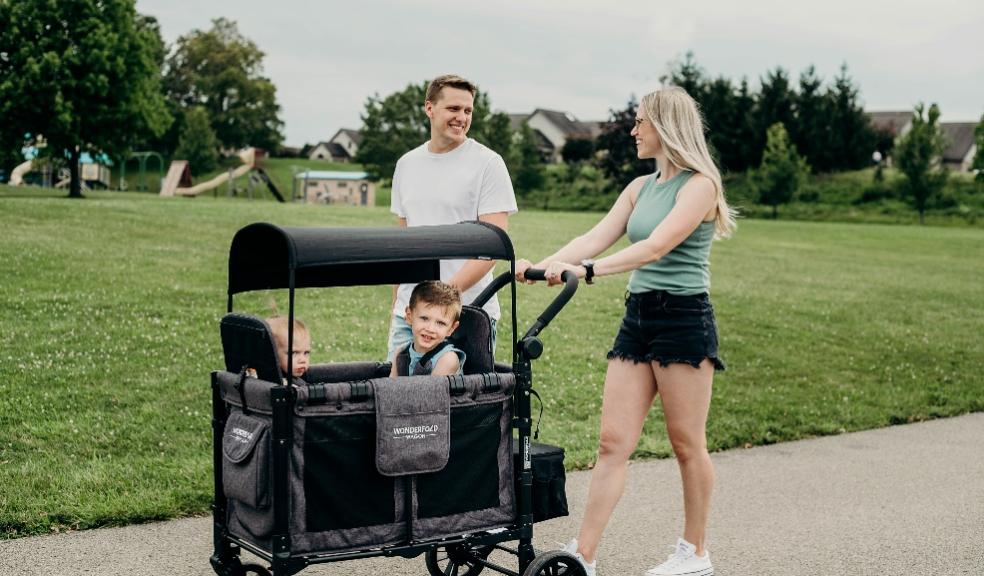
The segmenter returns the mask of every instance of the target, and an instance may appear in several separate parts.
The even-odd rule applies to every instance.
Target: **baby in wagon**
[[[292,370],[294,379],[301,379],[307,371],[309,366],[311,349],[311,338],[308,330],[300,319],[295,318],[293,326],[293,350],[292,359],[293,363]],[[288,343],[288,324],[289,320],[287,316],[276,315],[266,319],[276,345],[278,362],[282,374],[286,375],[288,367],[287,347]]]
[[[406,312],[406,320],[412,331],[412,342],[398,352],[394,360],[390,375],[394,377],[400,375],[461,375],[466,358],[466,354],[446,340],[457,328],[462,305],[457,290],[449,284],[439,281],[425,281],[417,285],[412,292]],[[400,365],[407,366],[407,374],[401,374]]]

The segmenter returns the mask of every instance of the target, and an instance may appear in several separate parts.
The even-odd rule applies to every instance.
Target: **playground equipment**
[[[30,172],[33,166],[33,160],[28,160],[14,168],[11,174],[9,182],[10,186],[18,186],[23,184],[23,177],[26,173]]]
[[[50,161],[38,160],[36,148],[25,148],[25,154],[29,159],[15,167],[11,174],[9,184],[13,186],[20,186],[25,184],[25,177],[29,172],[40,172],[40,182],[43,187],[51,187],[62,188],[68,186],[70,182],[70,171],[68,159],[62,161],[56,160]],[[83,189],[87,190],[91,188],[109,188],[111,174],[108,165],[111,161],[104,155],[93,155],[84,151],[79,157],[79,175]]]
[[[215,189],[224,184],[232,181],[252,171],[261,182],[265,184],[275,198],[280,202],[286,201],[267,173],[258,165],[258,161],[264,156],[263,152],[256,148],[246,148],[237,155],[243,163],[241,166],[218,175],[207,181],[191,186],[179,187],[182,183],[179,179],[180,175],[184,173],[187,167],[187,161],[173,161],[160,191],[160,196],[196,196],[204,192]]]
[[[158,167],[158,172],[163,177],[163,159],[161,155],[156,152],[150,151],[138,151],[130,154],[129,159],[137,159],[138,163],[139,177],[137,185],[135,189],[139,191],[147,191],[149,188],[146,182],[147,162],[151,159],[156,159]],[[129,186],[126,180],[126,159],[120,165],[120,175],[118,183],[118,190],[123,191],[127,190]]]

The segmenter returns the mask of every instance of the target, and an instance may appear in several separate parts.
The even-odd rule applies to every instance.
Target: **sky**
[[[214,18],[225,17],[238,23],[240,32],[265,51],[264,74],[276,84],[287,145],[296,146],[330,139],[339,128],[359,129],[367,97],[376,94],[384,96],[443,73],[456,73],[473,81],[490,96],[493,109],[520,114],[543,108],[567,111],[582,120],[605,120],[611,109],[622,109],[632,94],[638,97],[660,87],[660,77],[690,50],[707,74],[738,80],[746,76],[754,88],[768,71],[783,67],[795,83],[808,65],[829,82],[846,62],[866,110],[910,110],[917,102],[938,103],[945,121],[978,121],[984,113],[984,0],[936,0],[932,2],[865,0],[827,0],[807,3],[784,0],[692,0],[686,3],[660,0],[486,0],[482,1],[394,0],[236,0],[137,0],[137,11],[156,17],[169,44],[195,29],[208,30]]]

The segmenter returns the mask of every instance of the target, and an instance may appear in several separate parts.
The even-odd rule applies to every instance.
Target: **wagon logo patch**
[[[247,444],[251,442],[254,436],[254,433],[239,427],[235,427],[230,430],[230,439],[243,444]]]
[[[393,439],[418,440],[436,436],[439,431],[439,425],[436,424],[432,425],[413,426],[399,427],[393,427]]]

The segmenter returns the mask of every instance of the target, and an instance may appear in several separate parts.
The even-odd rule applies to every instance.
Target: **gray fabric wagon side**
[[[349,551],[444,537],[507,526],[516,520],[511,427],[512,406],[515,377],[511,374],[478,374],[459,377],[431,377],[373,378],[374,365],[365,363],[365,379],[349,367],[344,375],[353,380],[298,388],[293,415],[293,443],[290,454],[288,491],[291,549],[297,553]],[[221,371],[216,375],[223,401],[229,405],[229,416],[223,436],[223,488],[229,500],[226,523],[231,534],[269,550],[274,524],[271,504],[267,496],[272,478],[271,438],[272,418],[270,391],[276,384],[248,377],[239,391],[240,375]],[[448,387],[460,393],[449,393],[450,450],[446,465],[435,472],[398,477],[382,475],[377,469],[375,444],[377,429],[375,389],[395,380],[409,390],[428,384]],[[407,523],[406,488],[411,490],[412,522]],[[407,534],[407,525],[413,526],[413,534]],[[360,389],[368,393],[352,394]]]

